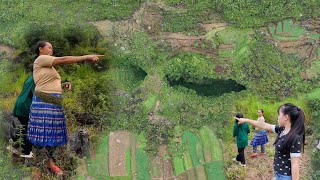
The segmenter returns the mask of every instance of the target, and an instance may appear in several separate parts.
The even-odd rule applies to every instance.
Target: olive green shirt
[[[248,133],[250,133],[250,129],[248,124],[247,123],[241,124],[240,125],[236,123],[235,122],[233,132],[233,136],[236,137],[237,145],[238,148],[243,148],[247,146],[248,146]]]
[[[33,93],[35,88],[35,84],[34,81],[33,76],[30,76],[25,82],[22,90],[16,101],[13,111],[13,115],[15,116],[24,117],[29,117],[30,110],[30,106],[32,102]]]

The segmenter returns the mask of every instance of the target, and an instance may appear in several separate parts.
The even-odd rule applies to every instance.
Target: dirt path
[[[109,175],[112,176],[127,176],[126,163],[126,151],[131,148],[130,145],[130,133],[127,131],[118,131],[114,132],[111,132],[109,136]]]
[[[130,138],[130,142],[131,142],[130,146],[131,150],[131,174],[132,180],[136,180],[137,178],[136,179],[137,171],[137,162],[135,154],[137,153],[137,139],[136,141],[135,136],[131,135]]]

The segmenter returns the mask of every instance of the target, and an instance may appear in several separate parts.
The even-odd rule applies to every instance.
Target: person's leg
[[[261,154],[265,154],[265,146],[263,145],[261,145]]]
[[[23,142],[22,149],[22,153],[26,155],[29,155],[32,150],[32,144],[27,138],[26,133],[27,135],[27,130],[28,122],[29,118],[27,117],[18,117],[18,119],[23,126],[22,132],[23,136]]]
[[[257,153],[257,146],[253,146],[253,153]]]
[[[253,158],[257,156],[258,155],[257,152],[257,146],[252,146],[253,148],[253,154],[250,155],[251,158]]]
[[[244,165],[245,165],[244,149],[246,148],[240,148],[238,149],[239,153],[239,160],[243,166]]]
[[[239,161],[240,161],[240,154],[241,150],[240,149],[242,148],[238,148],[238,155],[236,156],[236,160]]]
[[[56,147],[52,147],[48,146],[46,148],[48,152],[48,156],[49,160],[48,162],[48,166],[52,171],[58,175],[62,175],[63,173],[63,171],[56,165],[55,164],[53,156],[54,150],[55,152]]]

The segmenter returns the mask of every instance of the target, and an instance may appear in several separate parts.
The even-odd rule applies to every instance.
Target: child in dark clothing
[[[237,144],[238,150],[238,154],[235,160],[240,162],[240,165],[245,166],[245,161],[244,150],[247,145],[248,147],[248,133],[250,133],[250,131],[249,127],[247,123],[242,124],[238,124],[238,120],[236,119],[234,126],[233,132],[233,136],[236,137]],[[238,118],[243,118],[243,114],[241,113],[237,113],[236,116]]]

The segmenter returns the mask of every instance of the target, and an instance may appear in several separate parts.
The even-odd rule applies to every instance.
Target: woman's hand
[[[235,117],[235,119],[237,119],[239,121],[238,124],[248,123],[252,125],[261,129],[264,129],[268,131],[273,131],[273,129],[274,125],[270,124],[260,121],[252,120],[244,118],[239,118]]]
[[[235,117],[235,119],[237,119],[239,121],[238,124],[242,124],[246,122],[247,122],[248,119],[244,118],[239,118]]]
[[[95,62],[99,61],[99,58],[105,56],[103,55],[86,55],[86,59],[88,59],[90,61]]]
[[[66,83],[62,83],[61,85],[63,89],[65,89],[69,91],[72,89],[72,84],[69,82],[64,82]]]

